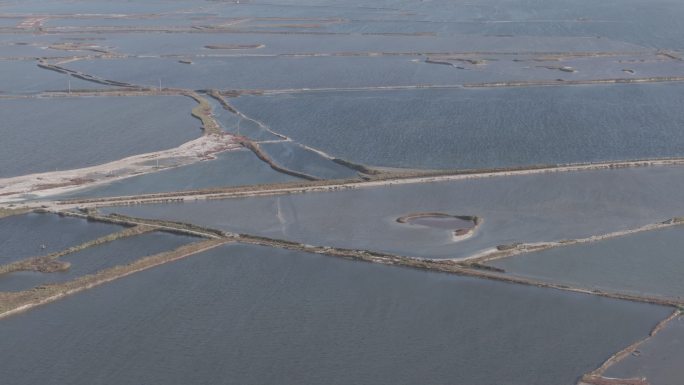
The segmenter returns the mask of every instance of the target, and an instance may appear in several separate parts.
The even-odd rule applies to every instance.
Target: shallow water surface
[[[101,164],[138,154],[172,148],[202,135],[201,125],[190,113],[195,104],[190,98],[176,96],[104,97],[67,97],[0,100],[0,135],[2,139],[0,146],[0,178],[33,173],[77,168]]]
[[[64,217],[52,214],[40,214],[31,213],[23,215],[12,216],[0,219],[0,265],[24,259],[30,257],[45,255],[62,250],[124,229],[120,226],[70,217]]]
[[[552,173],[471,179],[448,182],[396,185],[350,190],[195,202],[104,208],[103,212],[116,212],[132,216],[158,218],[189,222],[240,233],[248,233],[318,245],[372,250],[408,255],[441,258],[465,257],[481,250],[504,244],[580,238],[643,226],[684,214],[684,169],[677,167],[645,167],[641,168]],[[441,212],[456,215],[471,215],[480,217],[483,221],[473,237],[456,243],[449,233],[438,229],[397,223],[395,219],[416,212]]]
[[[555,282],[613,291],[620,291],[636,294],[677,298],[684,298],[684,281],[681,274],[684,270],[684,257],[681,252],[684,247],[684,227],[677,227],[645,232],[591,243],[555,248],[534,253],[525,254],[493,261],[489,264],[503,269],[512,274]]]
[[[684,102],[684,84],[629,85],[544,87],[346,92],[321,92],[260,96],[245,96],[230,100],[238,110],[296,141],[350,161],[368,165],[431,169],[471,169],[671,157],[684,155],[684,110],[678,107]]]
[[[115,241],[92,247],[59,258],[72,264],[67,271],[50,273],[29,272],[25,271],[0,275],[0,291],[17,291],[26,290],[41,285],[64,282],[114,266],[125,265],[138,259],[165,251],[174,249],[188,243],[198,241],[198,238],[161,232],[156,232],[120,239]]]
[[[604,375],[609,377],[620,378],[640,378],[645,377],[651,385],[673,385],[681,383],[684,374],[684,370],[681,364],[684,360],[684,317],[680,317],[672,321],[654,337],[640,346],[638,355],[631,355],[609,368]]]
[[[139,273],[4,320],[0,332],[4,347],[0,352],[0,374],[13,384],[163,383],[168,384],[263,384],[267,383],[328,384],[427,384],[462,383],[473,384],[568,385],[617,350],[639,338],[670,312],[668,308],[521,286],[342,260],[323,256],[252,246],[232,245]],[[35,361],[51,363],[47,365],[35,365]]]

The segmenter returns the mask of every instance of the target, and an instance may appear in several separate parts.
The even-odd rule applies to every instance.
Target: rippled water
[[[238,384],[290,383],[305,384],[430,384],[457,383],[472,384],[569,385],[613,352],[641,337],[669,312],[667,308],[481,280],[347,261],[323,256],[251,246],[232,245],[139,273],[26,313],[3,320],[0,335],[4,346],[0,351],[0,372],[11,384],[91,384],[95,383]]]
[[[249,233],[319,245],[364,249],[438,258],[463,257],[484,249],[515,242],[531,242],[578,238],[638,227],[684,214],[684,168],[657,167],[485,178],[448,182],[389,186],[351,190],[236,199],[108,208],[104,212],[116,212],[134,216],[160,218],[197,223],[234,232]],[[476,215],[484,220],[472,238],[454,243],[449,233],[439,229],[403,225],[396,222],[396,218],[415,212],[440,212],[453,215]]]
[[[282,95],[241,97],[231,101],[239,110],[297,141],[350,161],[371,165],[416,168],[440,169],[486,168],[530,165],[623,160],[684,155],[684,131],[680,129],[684,122],[684,110],[678,107],[684,102],[684,86],[679,84],[650,84],[646,85],[630,85],[433,90],[309,93]]]
[[[672,321],[653,338],[638,347],[639,354],[628,356],[622,361],[609,368],[604,376],[620,378],[639,378],[646,377],[651,385],[673,385],[681,383],[684,373],[681,363],[684,362],[684,318],[680,317]]]
[[[182,245],[199,240],[198,238],[166,233],[148,233],[137,236],[125,238],[97,246],[88,248],[78,252],[61,257],[59,259],[72,264],[67,271],[50,273],[27,272],[25,271],[0,275],[0,291],[17,291],[26,290],[41,285],[65,282],[85,275],[94,273],[114,266],[125,265],[143,257],[174,249]]]
[[[632,293],[675,298],[684,298],[684,281],[681,276],[684,271],[684,258],[681,253],[684,248],[684,227],[676,227],[647,232],[586,244],[556,248],[534,253],[524,254],[491,262],[491,264],[512,274],[556,282],[614,291],[624,291]]]
[[[39,214],[32,213],[24,215],[13,216],[0,219],[0,265],[31,257],[50,254],[103,236],[124,229],[119,226],[97,222],[92,222],[77,218],[46,214]]]

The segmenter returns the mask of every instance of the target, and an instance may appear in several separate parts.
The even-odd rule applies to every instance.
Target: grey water
[[[55,72],[39,68],[36,64],[35,60],[0,60],[0,94],[25,94],[36,93],[46,91],[67,91],[70,85],[73,90],[84,89],[107,88],[107,86],[96,84]],[[0,47],[0,50],[7,54],[6,47]],[[18,48],[24,49],[22,45]],[[9,107],[3,107],[4,110]]]
[[[277,164],[291,170],[299,172],[322,179],[346,179],[355,178],[359,175],[357,171],[345,166],[339,164],[319,154],[296,143],[290,142],[277,142],[275,143],[266,143],[260,144],[260,148]]]
[[[607,161],[682,156],[684,147],[684,110],[678,107],[684,102],[684,86],[679,84],[615,85],[605,86],[537,87],[472,89],[310,93],[262,96],[244,96],[230,101],[242,112],[294,140],[355,163],[380,166],[437,169],[468,169]]]
[[[247,233],[317,245],[373,250],[413,256],[441,258],[459,258],[503,244],[573,239],[639,227],[684,214],[684,169],[677,167],[645,167],[639,168],[490,177],[446,182],[399,184],[350,190],[196,202],[103,208],[103,212],[115,212],[133,216],[174,220],[194,223],[239,233]],[[451,215],[471,215],[480,217],[483,221],[471,238],[454,243],[450,231],[419,226],[407,226],[396,222],[397,218],[417,212],[439,212]]]
[[[640,378],[645,377],[651,385],[672,385],[680,383],[684,375],[684,371],[681,364],[684,360],[684,318],[680,317],[673,320],[655,336],[638,347],[639,355],[629,355],[623,360],[613,365],[605,372],[605,376],[616,378]]]
[[[482,384],[569,385],[619,349],[642,337],[670,312],[668,308],[501,283],[356,262],[298,252],[243,245],[230,245],[130,276],[4,320],[0,332],[4,347],[0,352],[0,375],[11,384],[91,384],[95,383],[242,384],[290,383],[304,384],[440,384],[447,383]]]
[[[245,150],[223,152],[217,155],[217,159],[205,161],[189,165],[124,179],[100,186],[78,190],[74,192],[50,197],[54,199],[63,199],[95,197],[124,196],[142,194],[204,189],[218,187],[231,187],[262,184],[282,183],[296,181],[301,179],[275,171],[267,164],[258,159],[251,151]]]
[[[489,264],[503,269],[510,274],[594,289],[625,292],[634,294],[675,298],[684,298],[684,283],[681,274],[684,269],[684,257],[681,252],[684,247],[684,228],[675,227],[646,232],[584,244],[556,248],[534,253],[525,254],[493,261]]]
[[[198,241],[198,238],[161,232],[154,232],[121,239],[85,249],[59,258],[71,264],[68,270],[63,272],[44,273],[24,271],[0,275],[0,291],[20,291],[43,285],[69,281],[79,277],[94,273],[111,267],[125,265],[147,256],[174,249],[188,243]]]
[[[131,58],[112,60],[82,60],[66,64],[67,68],[109,79],[140,85],[156,85],[160,77],[164,86],[194,89],[280,89],[403,86],[410,86],[418,84],[461,84],[461,74],[446,66],[427,65],[412,57],[316,56],[311,57],[283,56],[235,56],[233,57],[200,57],[191,59],[192,64],[181,63],[177,58]]]
[[[495,52],[504,53],[527,52],[641,52],[650,50],[643,47],[603,38],[571,37],[556,36],[548,37],[475,35],[436,36],[340,34],[272,34],[261,31],[232,33],[204,33],[198,32],[185,34],[145,33],[136,32],[124,33],[102,33],[97,36],[104,39],[102,43],[115,48],[115,52],[119,53],[146,56],[175,55],[213,55],[217,56],[264,55],[314,53],[365,52],[442,53],[475,52]],[[264,45],[264,48],[241,50],[217,50],[207,49],[205,45],[218,45],[221,44],[253,44]]]
[[[28,214],[7,217],[0,219],[0,264],[6,264],[30,257],[39,256],[61,251],[67,248],[122,230],[120,226],[71,217],[67,217],[51,214],[28,213]]]
[[[101,164],[138,154],[172,148],[202,135],[200,122],[191,116],[191,110],[196,104],[189,98],[174,96],[141,96],[137,97],[75,97],[12,99],[0,100],[0,136],[4,139],[0,143],[0,178],[16,176],[33,173],[77,168]]]

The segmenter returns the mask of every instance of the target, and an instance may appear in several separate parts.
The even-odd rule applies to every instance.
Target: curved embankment
[[[0,265],[0,275],[21,271],[34,271],[44,273],[49,273],[69,270],[70,263],[59,260],[60,257],[70,254],[92,247],[115,241],[116,240],[150,232],[156,230],[152,227],[143,225],[137,225],[127,229],[95,239],[67,249],[44,256],[34,257],[4,265]]]
[[[129,264],[110,268],[63,283],[46,285],[29,290],[18,292],[0,292],[0,319],[28,310],[32,308],[58,300],[62,298],[109,282],[147,269],[203,252],[229,242],[227,239],[211,239],[184,245],[173,250],[142,258]]]
[[[593,371],[584,375],[578,383],[578,385],[650,385],[647,379],[640,378],[620,379],[603,377],[603,375],[608,368],[617,363],[636,351],[642,344],[652,338],[671,322],[682,315],[682,308],[678,308],[666,319],[658,323],[648,336],[632,344],[608,358],[603,364]]]
[[[290,169],[278,164],[267,154],[262,150],[258,143],[244,136],[240,136],[240,140],[243,146],[255,153],[258,158],[266,163],[274,170],[290,175],[312,181],[321,180],[320,178],[301,172]],[[271,134],[285,141],[292,141],[292,139],[267,127],[260,122],[247,116],[238,110],[227,101],[222,93],[217,90],[210,90],[206,93],[218,101],[222,108],[236,115],[241,119],[252,121]],[[298,144],[306,149],[314,152],[326,159],[348,168],[366,175],[376,175],[382,173],[375,169],[334,157],[320,150],[298,143]]]

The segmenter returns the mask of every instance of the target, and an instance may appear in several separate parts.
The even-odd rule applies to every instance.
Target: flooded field
[[[0,265],[31,257],[50,254],[97,238],[121,230],[122,227],[103,223],[88,221],[78,218],[66,217],[50,214],[39,214],[31,213],[23,215],[12,216],[0,219]]]
[[[58,91],[67,91],[70,85],[74,90],[83,89],[104,88],[104,86],[98,85],[88,82],[51,71],[47,71],[38,67],[36,62],[27,60],[7,61],[0,60],[0,95],[5,94],[23,94],[34,93],[47,90]],[[0,50],[5,48],[0,46]]]
[[[68,281],[87,274],[91,274],[110,267],[126,264],[141,258],[175,248],[198,240],[197,238],[166,233],[150,233],[121,239],[82,250],[59,258],[59,260],[70,263],[68,270],[62,272],[44,273],[28,271],[21,271],[0,275],[0,291],[16,291],[27,290],[37,286]]]
[[[192,99],[181,97],[79,97],[14,99],[0,100],[0,115],[3,121],[0,131],[3,139],[0,143],[0,178],[4,178],[26,174],[84,167],[116,160],[128,156],[171,148],[200,136],[201,132],[199,123],[189,114],[194,105]]]
[[[681,385],[684,258],[680,258],[684,217],[684,75],[683,4],[674,1],[384,0],[236,0],[0,0],[0,341],[0,384],[323,384]]]
[[[302,253],[249,246],[228,246],[132,276],[4,321],[0,333],[5,347],[0,354],[3,376],[16,384],[79,384],[141,381],[177,384],[216,382],[226,378],[246,385],[279,382],[283,378],[302,384],[332,383],[441,384],[446,377],[460,383],[569,384],[618,349],[641,336],[670,311],[665,308],[534,288],[351,262]],[[50,367],[30,365],[33,359],[51,363]],[[551,351],[539,342],[553,340]],[[530,372],[530,367],[544,368]]]
[[[379,166],[436,169],[486,168],[654,158],[683,155],[684,134],[679,128],[684,122],[684,115],[678,105],[684,102],[684,86],[677,84],[655,84],[651,85],[630,85],[433,90],[309,93],[263,96],[244,96],[230,101],[238,110],[275,130],[300,142],[353,162]]]
[[[681,278],[681,272],[684,267],[684,260],[681,253],[684,243],[684,228],[678,227],[652,231],[586,244],[555,248],[535,253],[526,254],[494,261],[489,264],[503,269],[511,274],[591,288],[673,298],[684,298],[684,284]]]
[[[465,257],[484,249],[517,242],[532,242],[579,238],[633,228],[665,220],[682,214],[680,202],[684,198],[683,169],[663,167],[543,174],[473,179],[449,182],[398,185],[342,191],[168,204],[116,207],[103,210],[139,217],[159,218],[194,223],[240,233],[247,233],[317,245],[364,249],[425,257],[442,258]],[[474,236],[461,242],[454,242],[448,232],[424,227],[410,227],[396,222],[396,218],[416,212],[439,212],[454,215],[476,215],[484,221]]]

